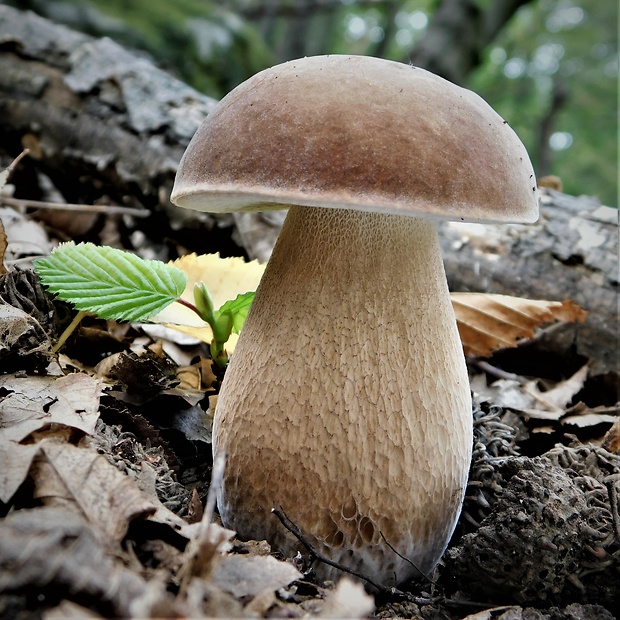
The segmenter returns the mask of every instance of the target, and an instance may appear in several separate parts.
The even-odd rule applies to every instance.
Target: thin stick
[[[399,553],[393,546],[386,538],[380,530],[380,535],[387,546],[399,557],[403,560],[410,564],[420,575],[432,585],[435,586],[437,585],[431,578],[421,571],[415,563],[408,558]]]
[[[428,605],[435,604],[440,602],[448,606],[484,609],[489,609],[493,607],[487,603],[483,603],[471,601],[462,601],[440,597],[431,598],[427,597],[416,597],[409,593],[394,587],[388,587],[380,585],[365,575],[341,565],[324,556],[315,549],[312,544],[307,541],[296,524],[291,520],[281,508],[276,506],[271,511],[280,521],[284,527],[296,537],[307,550],[313,558],[337,569],[363,580],[383,594],[400,597],[405,599],[418,605]]]
[[[526,383],[526,381],[523,377],[513,373],[507,372],[492,365],[484,360],[479,360],[474,363],[476,364],[480,369],[497,378],[511,380],[518,382],[520,384]]]
[[[9,174],[12,173],[15,168],[22,158],[29,154],[29,149],[24,149],[13,161],[7,168]]]
[[[139,209],[110,205],[88,205],[65,203],[57,203],[24,199],[18,199],[4,196],[0,198],[0,202],[10,206],[20,208],[32,208],[50,210],[92,213],[103,213],[109,215],[129,215],[140,218],[148,217],[151,213],[148,209]]]
[[[313,558],[344,572],[359,578],[365,581],[382,593],[391,594],[398,594],[401,592],[396,589],[383,586],[375,582],[370,578],[363,574],[342,565],[320,554],[305,538],[298,527],[286,514],[280,507],[274,507],[271,512],[279,519],[283,526],[297,538],[307,550]],[[400,594],[407,596],[405,592]]]

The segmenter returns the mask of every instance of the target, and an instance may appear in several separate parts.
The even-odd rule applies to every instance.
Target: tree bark
[[[577,351],[592,360],[596,371],[620,370],[618,319],[619,253],[618,242],[619,210],[601,205],[594,199],[586,197],[572,197],[550,189],[541,189],[540,221],[533,225],[495,225],[448,223],[442,227],[440,235],[450,290],[495,293],[545,300],[572,300],[588,311],[586,323],[577,327],[576,338]]]
[[[30,12],[22,12],[7,6],[0,6],[0,153],[5,161],[13,158],[25,147],[30,147],[30,158],[21,163],[31,168],[33,183],[31,198],[37,198],[35,172],[45,173],[67,202],[93,202],[104,194],[121,204],[154,208],[161,203],[167,203],[167,195],[162,199],[160,190],[171,187],[178,162],[197,126],[216,103],[159,69],[146,57],[131,53],[107,38],[95,39],[51,22]]]

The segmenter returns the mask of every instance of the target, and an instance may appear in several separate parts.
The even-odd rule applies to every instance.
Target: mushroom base
[[[433,222],[413,218],[313,207],[291,207],[224,379],[216,411],[213,433],[214,453],[227,453],[226,471],[217,502],[223,522],[244,538],[266,539],[286,556],[304,549],[270,511],[278,505],[319,552],[387,587],[433,569],[446,547],[460,512],[471,458],[472,418],[468,378]],[[339,571],[323,565],[316,568],[321,578],[335,578]]]

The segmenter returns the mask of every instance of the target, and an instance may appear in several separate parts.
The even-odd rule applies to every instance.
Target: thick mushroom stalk
[[[455,525],[466,482],[472,438],[468,381],[432,220],[536,221],[537,201],[534,172],[523,145],[504,120],[479,97],[421,69],[381,59],[356,56],[322,56],[295,60],[258,73],[228,94],[208,116],[194,136],[180,164],[171,199],[180,206],[214,212],[260,210],[291,207],[222,386],[213,432],[215,452],[228,454],[228,466],[218,502],[224,522],[245,537],[267,538],[280,550],[293,553],[299,545],[270,512],[279,505],[316,550],[386,586],[400,583],[420,570],[426,574],[437,562]]]
[[[221,388],[213,432],[215,453],[227,453],[226,474],[218,501],[223,522],[244,537],[265,538],[285,553],[293,553],[301,546],[270,512],[279,505],[312,545],[329,557],[385,585],[395,585],[416,574],[416,568],[427,574],[441,557],[456,523],[463,497],[471,454],[472,432],[471,402],[467,373],[445,277],[433,220],[347,210],[292,206],[265,273]],[[329,567],[318,568],[322,577],[335,576]]]

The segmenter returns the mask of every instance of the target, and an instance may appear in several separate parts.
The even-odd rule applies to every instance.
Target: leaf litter
[[[538,371],[540,328],[552,322],[583,322],[585,312],[570,302],[535,302],[494,295],[457,294],[452,297],[475,392],[475,444],[467,496],[461,520],[433,582],[412,583],[407,593],[374,596],[346,576],[337,583],[315,583],[303,562],[274,558],[266,541],[243,542],[219,525],[213,507],[218,475],[211,483],[210,424],[223,372],[212,364],[204,344],[212,337],[205,325],[186,325],[187,341],[157,325],[119,324],[88,317],[56,356],[49,345],[58,337],[59,325],[49,321],[62,310],[57,302],[50,306],[33,280],[4,285],[17,271],[9,268],[0,293],[0,459],[0,613],[27,609],[29,592],[38,592],[42,617],[332,617],[493,618],[606,618],[617,591],[620,549],[620,472],[617,373],[593,377],[586,360],[568,348],[555,356],[554,372]],[[256,287],[264,267],[255,262],[190,255],[174,263],[189,276],[184,296],[205,273],[218,274],[223,289],[208,284],[216,304]],[[576,528],[558,526],[561,511],[569,510]],[[523,358],[537,372],[523,373]],[[161,322],[185,322],[178,314]],[[527,562],[513,562],[526,549]],[[557,496],[557,509],[545,493]]]

